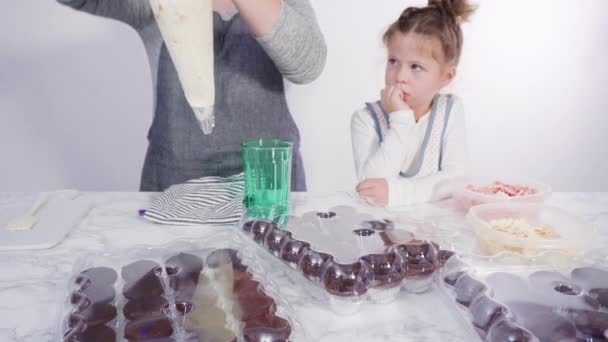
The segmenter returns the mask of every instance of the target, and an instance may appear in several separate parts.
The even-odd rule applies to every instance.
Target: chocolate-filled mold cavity
[[[77,290],[72,293],[71,300],[71,304],[77,304],[85,302],[100,304],[106,304],[114,301],[116,294],[114,288],[109,285],[91,285],[81,290]]]
[[[69,326],[74,327],[80,322],[84,323],[88,327],[102,325],[115,319],[117,315],[117,311],[115,306],[110,304],[106,304],[94,303],[82,310],[78,310],[71,315],[69,319]]]
[[[513,302],[507,304],[511,309],[517,318],[517,321],[528,330],[537,338],[541,341],[570,341],[575,340],[577,333],[576,328],[569,319],[557,313],[549,306],[542,305],[526,302]]]
[[[274,229],[266,235],[264,243],[264,247],[272,254],[277,257],[280,257],[281,247],[284,241],[292,239],[292,234],[288,231],[280,229]]]
[[[397,245],[394,249],[402,258],[402,271],[407,279],[411,281],[405,283],[411,291],[418,292],[425,290],[429,286],[435,272],[439,265],[438,252],[436,245],[428,241],[413,241],[409,243]]]
[[[308,248],[300,259],[298,266],[298,270],[300,270],[305,277],[314,282],[320,282],[321,280],[322,272],[325,266],[329,263],[333,261],[333,257],[329,254],[325,253],[320,253]]]
[[[290,238],[286,238],[283,242],[281,246],[280,253],[280,258],[292,268],[297,268],[299,262],[302,257],[306,251],[310,248],[310,244],[296,239]]]
[[[358,262],[351,264],[340,264],[332,261],[326,265],[322,275],[322,281],[323,285],[328,292],[334,295],[346,297],[347,296],[359,296],[366,293],[367,291],[370,275],[369,269],[362,263]]]
[[[159,338],[166,338],[172,336],[174,331],[172,322],[169,318],[162,316],[156,316],[152,317],[146,318],[127,323],[124,329],[124,337],[129,341],[141,341]]]
[[[594,288],[589,291],[589,297],[596,301],[599,305],[605,309],[608,309],[608,288]]]
[[[583,334],[586,338],[594,340],[608,339],[608,312],[581,310],[571,310],[566,317],[570,318],[578,331]]]
[[[242,272],[239,276],[233,278],[232,292],[233,304],[232,314],[234,319],[241,322],[242,332],[244,339],[248,341],[287,341],[291,333],[291,326],[288,321],[276,315],[277,307],[276,301],[270,296],[266,292],[263,285],[253,278],[251,274],[246,272]]]
[[[288,321],[276,316],[260,316],[244,322],[243,331],[244,340],[250,342],[287,342],[291,333],[291,327]]]
[[[151,297],[155,297],[160,296],[165,292],[162,282],[160,278],[155,275],[151,277],[147,277],[143,278],[138,281],[125,283],[123,290],[123,296],[130,300],[137,300],[142,298]]]
[[[81,272],[76,278],[75,283],[80,286],[81,290],[91,285],[101,286],[106,285],[111,286],[116,282],[117,278],[117,274],[115,270],[108,267],[95,267]]]
[[[485,294],[487,287],[484,283],[479,280],[468,274],[464,274],[455,281],[454,287],[456,294],[456,301],[461,304],[468,307],[474,299],[480,296]]]
[[[470,309],[472,317],[472,323],[477,327],[485,331],[487,331],[492,325],[492,324],[508,315],[508,309],[503,305],[485,295],[481,295],[471,302]]]
[[[438,263],[439,267],[443,267],[451,257],[455,255],[455,252],[447,250],[439,250],[438,255]]]
[[[178,293],[181,299],[190,299],[195,290],[197,285],[199,275],[203,269],[203,260],[199,257],[194,255],[183,253],[181,253],[166,260],[164,269],[169,281],[170,288]]]
[[[136,300],[142,298],[160,296],[164,291],[162,281],[160,275],[160,265],[156,262],[149,260],[140,260],[127,265],[122,268],[121,273],[124,281],[123,290],[122,292],[124,297],[130,300]]]
[[[276,304],[273,298],[267,296],[259,286],[257,288],[247,291],[240,291],[236,293],[237,302],[239,307],[238,312],[235,317],[242,321],[250,320],[261,315],[275,314],[276,310]],[[241,288],[245,288],[248,286],[246,285]]]
[[[520,342],[535,342],[539,340],[529,331],[518,325],[510,320],[506,319],[502,319],[491,327],[488,333],[486,340],[488,342],[503,342],[507,341]]]
[[[71,301],[72,306],[73,304],[74,312],[81,312],[87,309],[92,303],[89,299],[83,296],[84,297],[76,297],[77,301],[73,300],[76,298],[72,294]]]
[[[131,263],[121,268],[121,275],[125,283],[134,283],[146,278],[154,277],[158,277],[158,269],[160,266],[160,264],[154,261],[150,260],[140,260]]]
[[[465,272],[463,271],[454,271],[450,273],[447,273],[443,278],[445,283],[451,286],[454,286],[456,282]]]
[[[165,265],[165,269],[168,276],[175,276],[180,274],[187,275],[192,278],[198,279],[198,275],[203,269],[203,260],[199,257],[191,254],[185,253],[180,253],[180,254],[173,256],[166,260]]]
[[[242,230],[246,233],[251,236],[252,239],[258,243],[263,243],[265,234],[271,230],[277,228],[277,224],[271,221],[257,220],[253,220],[247,222],[243,224]]]
[[[64,340],[75,339],[76,336],[82,334],[86,327],[85,323],[80,321],[70,321],[68,317],[68,321],[62,322],[62,326],[64,327],[62,334]]]
[[[276,223],[272,222],[270,222],[270,223],[261,221],[253,225],[251,231],[252,239],[259,244],[263,244],[265,235],[267,234],[274,229],[278,228],[277,227]]]
[[[82,327],[77,327],[68,331],[65,335],[63,341],[66,342],[112,342],[117,341],[117,338],[115,330],[105,325],[89,327],[85,328],[81,326]]]
[[[241,275],[238,279],[235,278],[231,286],[236,297],[247,296],[248,294],[257,293],[260,286],[259,282],[255,281],[249,273],[246,273]]]
[[[137,300],[133,300],[129,301],[125,304],[123,309],[123,313],[126,319],[131,320],[136,320],[141,319],[147,317],[156,316],[162,313],[162,308],[169,305],[167,299],[163,297],[147,297]]]
[[[61,327],[57,341],[176,341],[235,341],[240,340],[263,341],[289,341],[292,333],[292,309],[277,297],[280,293],[265,272],[274,260],[254,259],[250,250],[245,239],[237,235],[213,237],[214,244],[201,243],[201,247],[197,249],[194,243],[180,242],[161,247],[138,248],[120,253],[94,254],[82,258],[77,265],[93,266],[75,270],[68,285],[69,290],[61,320]],[[252,262],[256,263],[255,268],[248,267]]]
[[[242,228],[242,231],[248,234],[250,234],[252,229],[252,226],[259,221],[255,220],[252,220],[250,221],[244,222],[241,228]]]
[[[115,287],[118,277],[117,271],[109,267],[92,267],[78,273],[75,278],[75,287],[69,296],[68,302],[70,306],[66,313],[63,326],[62,336],[64,341],[117,341],[116,331],[112,328],[116,325],[118,313],[115,305],[117,298]]]
[[[403,264],[402,256],[394,251],[389,253],[366,255],[361,258],[369,272],[369,287],[377,287],[394,286],[399,285],[404,276],[401,268]]]

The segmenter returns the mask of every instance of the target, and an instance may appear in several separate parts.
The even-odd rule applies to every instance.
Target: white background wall
[[[80,13],[56,4],[54,0],[20,0],[10,2],[0,14],[0,191],[35,191],[69,187],[87,190],[137,190],[146,144],[146,133],[152,117],[151,83],[145,52],[137,34],[125,25]],[[608,144],[603,136],[608,127],[608,92],[605,84],[608,79],[608,0],[568,0],[479,0],[480,7],[469,24],[464,24],[465,46],[457,79],[448,90],[463,97],[467,114],[468,138],[474,167],[479,172],[490,174],[518,174],[543,180],[559,191],[608,191]],[[288,101],[302,133],[303,150],[310,191],[349,189],[355,184],[349,130],[350,114],[365,102],[377,98],[383,81],[384,51],[380,38],[387,25],[398,16],[405,5],[425,3],[421,1],[313,0],[330,51],[324,75],[314,83],[304,86],[288,85]]]

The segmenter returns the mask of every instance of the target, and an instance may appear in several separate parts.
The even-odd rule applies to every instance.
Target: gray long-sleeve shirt
[[[299,150],[300,140],[299,132],[287,106],[284,93],[283,76],[294,83],[307,83],[317,78],[324,68],[327,50],[313,10],[308,0],[284,0],[279,18],[269,34],[255,38],[238,14],[225,21],[218,14],[214,13],[214,39],[216,96],[215,107],[216,124],[212,135],[203,135],[193,112],[186,100],[174,66],[147,0],[57,0],[81,11],[122,21],[135,29],[143,40],[149,59],[154,89],[155,109],[154,119],[148,135],[149,146],[142,176],[141,191],[158,191],[193,178],[210,175],[225,176],[240,172],[242,168],[240,145],[242,141],[259,138],[282,138],[294,141],[294,155],[292,171],[292,191],[302,191],[306,189],[304,171]]]

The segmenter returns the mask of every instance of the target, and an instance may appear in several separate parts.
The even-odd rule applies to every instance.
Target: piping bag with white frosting
[[[213,17],[212,0],[149,0],[157,23],[176,69],[187,100],[192,108],[204,134],[211,134],[215,123],[214,114],[215,88],[214,81]]]

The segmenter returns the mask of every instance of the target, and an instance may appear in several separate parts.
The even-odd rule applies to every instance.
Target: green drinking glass
[[[289,197],[291,186],[291,170],[293,150],[292,142],[280,139],[257,139],[241,143],[241,147],[245,179],[245,192],[244,205],[247,211],[248,215],[271,220],[288,212]]]

